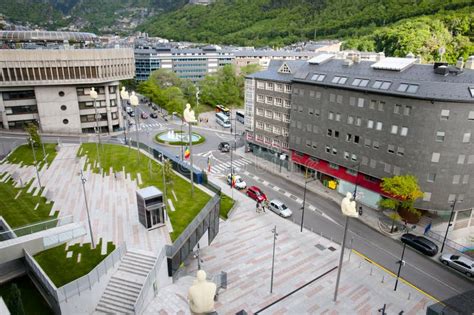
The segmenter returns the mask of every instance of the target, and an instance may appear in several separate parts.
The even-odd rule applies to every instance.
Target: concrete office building
[[[136,79],[140,81],[148,80],[150,73],[158,69],[168,69],[176,73],[180,78],[189,79],[194,82],[201,80],[209,73],[216,72],[219,67],[232,63],[233,57],[230,51],[220,49],[218,46],[207,46],[202,48],[187,48],[183,49],[167,47],[159,47],[153,48],[147,47],[135,49]]]
[[[339,192],[353,191],[354,184],[359,185],[360,199],[366,204],[375,205],[383,194],[380,188],[381,178],[405,174],[412,174],[417,177],[424,195],[415,205],[421,209],[440,211],[449,209],[452,202],[457,201],[456,209],[471,209],[474,205],[474,150],[472,134],[474,130],[474,57],[470,57],[463,69],[462,61],[455,67],[443,65],[430,65],[418,64],[415,58],[381,58],[375,62],[362,61],[356,57],[352,60],[339,60],[328,54],[323,54],[298,66],[282,61],[273,61],[268,70],[248,76],[246,82],[246,112],[254,115],[246,120],[247,138],[250,145],[268,150],[274,149],[278,134],[276,128],[289,128],[288,149],[293,171],[309,172],[321,179],[339,179]],[[291,95],[285,97],[291,103],[290,122],[285,127],[273,112],[280,111],[279,103],[283,95],[276,89],[282,85],[290,85]],[[292,69],[284,75],[286,68]]]
[[[60,133],[71,133],[94,132],[96,125],[94,102],[89,93],[91,87],[95,87],[98,94],[96,102],[99,119],[99,127],[102,132],[111,132],[124,126],[120,108],[119,80],[132,79],[134,75],[134,57],[132,49],[68,49],[64,47],[60,49],[0,49],[0,128],[7,129],[22,129],[28,122],[38,123],[41,132]],[[12,38],[20,41],[25,35],[17,31]],[[55,32],[55,41],[60,38],[62,32]],[[42,32],[50,38],[50,32]]]

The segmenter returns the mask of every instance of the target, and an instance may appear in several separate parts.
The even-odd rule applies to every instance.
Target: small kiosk
[[[139,222],[148,229],[163,225],[165,221],[165,206],[162,192],[154,186],[150,186],[145,188],[137,190],[136,193],[137,198],[138,214]]]

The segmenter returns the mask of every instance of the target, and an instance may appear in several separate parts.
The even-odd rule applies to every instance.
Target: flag
[[[208,157],[207,166],[208,164],[208,171],[210,174],[211,170],[211,164],[210,157]]]
[[[186,147],[184,154],[184,158],[187,159],[189,159],[191,153],[188,147]]]

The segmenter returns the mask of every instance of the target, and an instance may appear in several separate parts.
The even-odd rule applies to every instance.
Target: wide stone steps
[[[151,253],[135,250],[129,250],[123,258],[117,270],[110,280],[96,308],[96,312],[110,314],[134,314],[134,306],[142,288],[145,280],[147,276],[153,267],[156,259]]]

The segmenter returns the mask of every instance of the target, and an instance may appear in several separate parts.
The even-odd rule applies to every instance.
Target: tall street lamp
[[[312,179],[307,181],[305,178],[304,194],[303,197],[302,214],[301,222],[300,227],[300,232],[304,231],[303,230],[304,220],[305,206],[306,194],[307,188],[307,184],[316,180],[318,179],[316,178],[312,178]]]
[[[139,128],[138,109],[139,101],[134,91],[132,91],[132,93],[130,97],[130,105],[134,107],[136,124],[136,131],[137,151],[137,163],[138,163],[140,158],[139,155]]]
[[[405,261],[403,260],[406,247],[406,243],[403,243],[403,247],[401,257],[399,261],[397,262],[399,265],[397,273],[396,280],[394,288],[394,291],[398,290],[397,289],[398,284],[401,271],[402,266],[405,265]]]
[[[99,166],[101,165],[100,154],[99,146],[100,142],[100,137],[99,120],[99,115],[97,109],[96,102],[98,95],[93,86],[90,90],[90,96],[93,100],[93,105],[95,110],[96,130],[97,136],[97,140],[96,145],[98,162]]]
[[[453,224],[451,223],[454,215],[455,206],[457,201],[457,199],[455,199],[452,204],[451,207],[451,211],[449,221],[446,230],[442,245],[440,252],[441,253],[443,252],[445,244],[449,230],[450,226]]]
[[[122,87],[120,94],[121,94],[122,104],[122,112],[124,107],[126,101],[129,100],[129,94],[125,89],[125,87]],[[128,123],[128,119],[126,119],[124,129],[124,135],[125,143],[127,143],[127,135]]]
[[[272,261],[271,278],[270,293],[272,293],[273,289],[274,268],[275,254],[276,240],[278,235],[276,225],[275,225],[271,232],[273,233],[273,244]]]
[[[93,249],[95,248],[95,246],[92,229],[91,224],[90,215],[87,197],[86,193],[85,184],[87,180],[84,176],[82,169],[81,167],[80,172],[81,180],[82,184],[85,202],[89,228],[91,240],[91,244]]]

